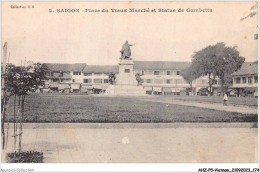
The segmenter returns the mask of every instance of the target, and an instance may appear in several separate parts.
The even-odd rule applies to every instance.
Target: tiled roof
[[[94,73],[109,73],[111,72],[118,73],[119,71],[118,65],[88,65],[84,68],[83,72]]]
[[[182,62],[164,61],[134,61],[134,69],[141,70],[183,70],[189,67],[191,63],[189,62]]]
[[[256,62],[245,62],[244,64],[243,62],[241,69],[236,72],[235,72],[231,75],[245,75],[258,74],[258,63]]]
[[[86,65],[85,63],[75,64],[61,64],[49,63],[45,63],[46,66],[52,71],[80,71],[92,73],[109,73],[111,72],[118,73],[119,71],[118,65]],[[134,69],[141,70],[182,70],[188,68],[190,64],[190,62],[181,62],[163,61],[134,61]]]
[[[79,72],[83,70],[86,65],[86,63],[80,63],[70,64],[66,64],[50,63],[44,63],[44,65],[46,65],[49,69],[51,71],[56,71],[71,72],[76,71],[76,72],[78,71]]]
[[[118,65],[88,65],[84,63],[68,64],[45,63],[44,63],[49,69],[49,70],[54,71],[61,72],[59,71],[66,72],[81,71],[85,72],[94,73],[109,73],[111,72],[118,73],[119,70]],[[183,62],[163,61],[134,61],[134,69],[137,70],[183,70],[189,67],[191,63],[189,62]],[[258,63],[256,62],[246,62],[242,65],[241,69],[236,72],[235,72],[231,75],[241,75],[258,74]]]

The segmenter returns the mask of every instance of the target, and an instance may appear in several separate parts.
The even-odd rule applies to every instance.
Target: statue
[[[131,51],[130,46],[135,46],[131,44],[130,43],[129,45],[127,40],[122,47],[121,52],[120,50],[121,54],[121,58],[119,59],[125,60],[123,59],[127,59],[131,60],[130,56],[131,58]]]
[[[109,83],[112,85],[114,85],[116,78],[116,76],[112,71],[109,75]]]
[[[137,85],[140,86],[138,85],[142,85],[142,79],[140,74],[138,73],[136,73],[135,76],[138,83]]]

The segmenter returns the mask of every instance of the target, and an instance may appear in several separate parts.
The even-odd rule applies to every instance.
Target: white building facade
[[[232,88],[235,90],[234,94],[239,97],[240,96],[245,96],[258,97],[258,62],[251,63],[247,62],[246,62],[242,65],[241,69],[236,72],[232,74],[233,78],[233,84]]]
[[[164,95],[196,95],[198,91],[202,88],[208,88],[208,77],[202,77],[194,80],[192,85],[193,91],[190,90],[190,85],[185,81],[181,75],[181,71],[191,66],[189,62],[177,62],[155,61],[134,61],[133,70],[134,74],[139,74],[142,80],[141,84],[145,89],[147,94]],[[109,74],[114,73],[118,79],[119,65],[97,65],[75,64],[47,64],[50,70],[50,74],[56,72],[58,77],[54,79],[50,77],[48,82],[51,82],[52,90],[64,92],[62,90],[69,88],[69,92],[94,93],[104,93],[107,87],[110,85],[109,80]]]

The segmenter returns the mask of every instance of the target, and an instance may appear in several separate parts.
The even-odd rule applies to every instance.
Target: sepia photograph
[[[68,1],[64,2],[50,1],[2,1],[1,7],[1,163],[10,165],[18,163],[166,163],[258,163],[258,1],[237,1],[207,2],[203,1],[187,2],[140,2],[132,1],[104,2]],[[240,168],[224,169],[220,165],[212,171],[236,172],[241,169],[245,172],[259,172],[258,168]],[[206,172],[202,168],[193,171]],[[10,169],[2,169],[5,173]],[[26,170],[32,173],[36,170]]]

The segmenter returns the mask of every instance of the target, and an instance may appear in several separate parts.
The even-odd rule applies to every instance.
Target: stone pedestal
[[[146,94],[146,92],[143,86],[138,86],[137,87],[138,83],[135,76],[133,68],[134,62],[131,60],[121,60],[119,63],[119,73],[116,79],[116,85],[109,85],[109,86],[106,90],[105,94],[110,95],[118,95],[118,96],[122,95],[131,96],[131,95],[136,96],[145,96]]]
[[[133,85],[137,86],[137,81],[133,70],[133,66],[134,64],[132,60],[121,60],[119,64],[119,75],[117,76],[116,83],[118,85]]]
[[[143,86],[126,85],[109,85],[109,86],[106,90],[105,94],[115,96],[149,96],[146,93],[146,92],[143,87]]]

